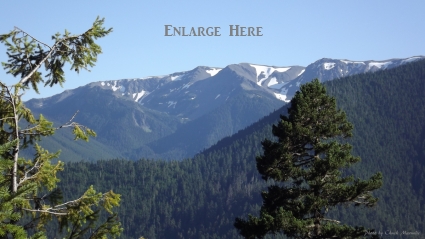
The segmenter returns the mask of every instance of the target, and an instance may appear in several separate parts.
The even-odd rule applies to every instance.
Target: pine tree
[[[2,64],[6,72],[21,79],[16,84],[10,85],[0,82],[0,229],[0,238],[46,238],[45,229],[47,224],[56,219],[60,226],[59,230],[66,229],[67,238],[104,238],[108,235],[114,237],[119,235],[122,230],[116,216],[113,212],[113,208],[119,205],[120,195],[110,191],[106,193],[98,193],[91,187],[78,199],[62,203],[62,195],[60,190],[57,186],[58,180],[56,174],[65,168],[62,161],[53,164],[52,160],[58,157],[59,153],[51,153],[41,148],[37,143],[42,137],[53,135],[56,130],[71,127],[76,139],[88,140],[90,136],[96,136],[94,131],[74,121],[76,114],[70,117],[70,121],[56,127],[40,114],[38,120],[29,109],[25,107],[21,98],[25,92],[32,89],[38,92],[38,85],[42,83],[46,86],[62,85],[65,80],[63,66],[67,63],[71,64],[71,69],[78,72],[82,69],[93,67],[101,50],[100,46],[95,43],[96,39],[107,35],[113,30],[103,28],[104,19],[97,18],[90,29],[79,35],[73,35],[67,31],[62,35],[58,33],[53,36],[54,44],[50,46],[38,40],[26,32],[16,27],[10,32],[0,36],[0,40],[7,48],[8,62]],[[21,149],[34,146],[36,152],[33,159],[27,159],[19,157]],[[112,215],[103,223],[97,223],[100,211],[107,211]],[[44,66],[47,75],[43,77],[40,69]]]
[[[354,176],[345,176],[343,170],[360,161],[359,157],[351,155],[352,146],[344,140],[352,135],[353,124],[349,123],[344,112],[337,109],[335,99],[327,95],[325,87],[316,79],[309,83],[303,85],[295,95],[288,110],[288,116],[281,116],[281,120],[278,124],[273,126],[272,134],[278,138],[276,142],[267,139],[262,142],[264,155],[257,157],[257,168],[264,180],[270,180],[274,183],[268,187],[268,191],[262,192],[263,203],[261,208],[259,217],[249,215],[248,220],[236,218],[234,225],[245,238],[262,238],[267,234],[283,233],[290,238],[314,239],[325,238],[362,238],[366,236],[375,237],[373,230],[367,230],[363,227],[354,227],[343,225],[337,220],[328,217],[329,211],[339,205],[349,205],[371,207],[377,203],[378,199],[372,196],[371,192],[382,186],[382,175],[379,171],[368,180],[355,179]]]

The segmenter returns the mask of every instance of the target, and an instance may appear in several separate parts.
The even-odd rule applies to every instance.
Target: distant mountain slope
[[[281,107],[281,103],[269,98],[264,93],[258,92],[254,94],[241,94],[237,97],[233,98],[227,103],[217,108],[211,112],[196,119],[182,126],[172,134],[152,142],[147,145],[164,159],[187,158],[191,157],[202,150],[214,144],[221,139],[235,133],[240,130],[255,122],[268,113]],[[143,150],[133,152],[133,155],[143,155]]]
[[[189,157],[212,145],[222,138],[230,135],[248,126],[289,101],[300,84],[319,77],[323,82],[344,76],[392,68],[413,61],[419,60],[424,57],[412,57],[404,59],[394,59],[383,61],[357,61],[322,59],[315,62],[306,67],[299,66],[279,67],[245,63],[229,65],[223,68],[201,66],[189,71],[173,73],[168,75],[134,79],[95,82],[73,90],[68,90],[58,95],[43,99],[34,99],[25,103],[35,112],[41,113],[58,125],[67,121],[78,110],[77,120],[98,132],[98,137],[82,148],[81,144],[74,144],[70,135],[65,133],[51,138],[46,138],[41,144],[50,150],[58,150],[52,146],[66,146],[61,158],[66,161],[83,159],[96,160],[103,158],[107,155],[132,159],[144,157],[170,159],[181,159]],[[92,148],[92,153],[88,154],[84,147]]]
[[[61,157],[61,160],[68,161],[79,161],[83,159],[93,160],[114,157],[124,157],[125,153],[133,149],[138,148],[147,143],[170,134],[175,131],[177,127],[181,125],[180,120],[165,113],[151,110],[135,102],[118,99],[107,91],[102,90],[98,87],[82,87],[67,93],[67,97],[63,97],[64,93],[47,100],[32,100],[26,104],[36,113],[41,113],[49,119],[53,119],[56,127],[68,121],[74,113],[78,110],[79,112],[74,120],[95,130],[97,134],[97,138],[91,138],[88,143],[74,141],[70,131],[66,129],[61,130],[59,134],[52,137],[43,138],[42,145],[50,151],[56,151],[59,149],[66,148]],[[90,147],[92,152],[88,155],[80,147]],[[58,142],[61,142],[62,147],[56,148]],[[110,155],[106,154],[107,151]]]
[[[260,193],[266,185],[257,173],[255,162],[255,156],[262,153],[261,142],[266,137],[271,138],[271,124],[276,123],[280,114],[286,114],[287,106],[283,107],[243,130],[221,140],[215,145],[192,158],[180,161],[144,160],[133,161],[121,160],[110,160],[93,163],[66,163],[66,169],[60,176],[66,198],[80,193],[92,183],[99,191],[112,190],[123,195],[123,201],[119,211],[120,219],[125,229],[123,238],[190,238],[239,238],[233,226],[235,217],[245,216],[249,213],[257,213],[261,202]],[[349,141],[353,146],[354,154],[361,156],[362,161],[346,172],[363,179],[370,177],[375,171],[382,171],[384,178],[384,186],[374,194],[379,198],[377,207],[370,210],[340,208],[333,212],[334,218],[344,223],[374,228],[379,231],[418,232],[419,236],[410,235],[405,237],[421,237],[425,232],[425,96],[425,60],[388,70],[356,75],[325,83],[328,93],[336,97],[338,106],[346,112],[350,122],[354,124],[354,137]]]

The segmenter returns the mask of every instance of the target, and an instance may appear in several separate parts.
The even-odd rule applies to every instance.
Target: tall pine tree
[[[119,205],[120,195],[116,194],[111,191],[104,193],[98,193],[91,187],[80,197],[72,201],[62,202],[61,192],[57,187],[57,172],[63,170],[64,164],[60,161],[54,164],[52,160],[58,157],[59,153],[50,153],[40,147],[37,143],[44,136],[52,136],[56,130],[68,127],[72,128],[76,139],[88,140],[88,136],[95,136],[95,132],[74,121],[76,114],[66,123],[60,126],[56,127],[41,115],[37,119],[24,104],[21,98],[24,93],[32,88],[38,93],[38,85],[44,82],[45,86],[53,86],[65,82],[64,72],[63,68],[66,62],[70,64],[72,70],[79,71],[93,66],[101,52],[100,46],[94,41],[109,34],[113,30],[103,28],[104,19],[97,18],[90,29],[79,35],[73,35],[67,31],[63,34],[58,33],[53,36],[54,44],[50,46],[17,27],[9,33],[0,35],[0,41],[7,47],[8,62],[2,64],[7,73],[20,78],[16,84],[10,85],[0,81],[0,238],[46,238],[45,231],[48,223],[56,219],[59,226],[59,230],[66,229],[66,238],[105,238],[109,236],[115,237],[121,234],[122,229],[116,215],[111,209]],[[36,152],[33,159],[27,159],[20,157],[21,150],[34,145]],[[98,223],[99,213],[104,210],[112,214],[102,223]],[[48,74],[42,77],[42,66]]]
[[[352,145],[342,142],[352,135],[353,124],[349,123],[344,112],[337,109],[335,99],[327,95],[324,86],[316,79],[309,83],[303,85],[291,101],[291,106],[288,110],[288,116],[281,116],[281,120],[277,126],[273,126],[273,135],[278,138],[277,143],[267,139],[262,142],[264,155],[257,157],[257,168],[264,180],[272,180],[274,184],[268,187],[268,191],[262,192],[263,203],[259,217],[249,215],[248,220],[237,218],[234,224],[244,238],[262,238],[267,234],[283,233],[290,238],[310,239],[329,238],[362,238],[367,235],[375,237],[374,232],[363,227],[353,227],[341,224],[340,221],[328,217],[329,210],[341,204],[353,204],[357,206],[373,207],[379,200],[370,193],[382,186],[382,175],[379,171],[368,180],[355,179],[354,176],[345,176],[342,170],[361,160],[351,154]]]

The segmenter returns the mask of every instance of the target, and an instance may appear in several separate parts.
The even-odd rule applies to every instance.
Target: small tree
[[[63,68],[65,63],[71,64],[71,68],[77,72],[93,66],[101,52],[100,46],[95,43],[96,39],[107,35],[113,30],[103,28],[104,19],[97,18],[90,29],[79,35],[72,35],[67,31],[62,35],[58,33],[53,36],[54,44],[50,46],[38,40],[26,32],[16,27],[8,34],[0,35],[0,41],[7,46],[8,63],[2,63],[6,72],[20,78],[18,83],[10,85],[0,82],[0,209],[0,238],[27,238],[30,234],[32,238],[45,238],[45,226],[56,217],[61,229],[67,228],[67,238],[104,238],[108,235],[118,236],[122,230],[112,209],[119,204],[121,196],[110,191],[106,193],[97,193],[91,186],[79,199],[62,203],[62,192],[56,187],[58,180],[56,173],[63,170],[64,162],[52,163],[52,159],[57,158],[60,153],[50,153],[40,147],[37,143],[42,136],[51,136],[60,128],[72,127],[75,139],[88,140],[89,136],[95,136],[95,132],[84,126],[74,121],[75,115],[71,117],[70,121],[56,128],[40,114],[38,120],[21,100],[22,95],[31,88],[38,93],[38,85],[44,82],[46,86],[62,85],[65,80]],[[28,160],[20,157],[20,150],[33,145],[36,152],[33,159]],[[103,224],[96,225],[99,213],[103,209],[112,214]],[[47,74],[44,78],[40,70],[43,65]],[[28,127],[21,127],[24,123]]]
[[[309,83],[303,85],[295,95],[288,110],[288,117],[281,115],[281,120],[277,126],[273,126],[273,135],[279,139],[276,143],[266,139],[262,143],[265,154],[257,157],[257,168],[264,180],[272,179],[275,184],[268,187],[268,192],[262,192],[263,203],[259,217],[249,216],[248,220],[236,218],[234,225],[245,238],[262,238],[269,233],[282,233],[291,238],[362,238],[367,234],[372,235],[362,227],[353,227],[345,225],[340,225],[339,221],[327,217],[328,211],[340,204],[353,204],[357,206],[363,205],[371,208],[379,200],[371,195],[372,191],[382,186],[382,175],[379,171],[368,180],[355,179],[351,176],[342,176],[342,169],[360,161],[360,157],[354,157],[351,153],[352,146],[347,143],[339,143],[344,139],[352,136],[353,125],[347,121],[345,113],[337,109],[335,99],[327,95],[324,86],[316,79]]]

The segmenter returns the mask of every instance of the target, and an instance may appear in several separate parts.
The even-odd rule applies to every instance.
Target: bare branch
[[[40,160],[38,158],[37,161],[35,163],[33,167],[32,167],[27,171],[25,171],[24,176],[25,177],[21,178],[18,184],[18,187],[24,183],[25,181],[35,178],[36,176],[39,172],[39,171],[31,176],[29,177],[28,178],[28,174],[35,169],[40,169],[42,165],[40,164],[39,163]]]
[[[15,26],[14,28],[30,37],[34,40],[47,47],[50,49],[52,49],[50,46],[40,41],[25,31],[21,29],[20,28]]]
[[[76,111],[76,112],[71,118],[65,125],[66,125],[70,124],[79,112],[79,110]],[[58,129],[64,127],[62,126],[58,127],[60,128],[56,128]]]
[[[77,203],[83,199],[84,195],[83,196],[75,200],[60,204],[53,207],[47,208],[40,210],[41,209],[36,209],[22,208],[23,210],[33,212],[38,212],[51,214],[56,215],[68,215],[69,213],[68,208],[65,206],[71,205],[69,206],[74,206],[71,204],[75,204]],[[102,199],[100,200],[103,200],[107,193],[103,193],[105,194],[102,194]],[[43,196],[41,199],[42,199],[45,197]]]
[[[53,129],[56,130],[63,128],[72,127],[76,126],[85,128],[86,126],[78,124],[78,123],[72,121],[76,116],[79,112],[79,110],[76,111],[76,112],[71,118],[68,122],[58,127],[57,127]],[[20,135],[41,135],[48,131],[36,132],[38,133],[30,132],[33,130],[38,129],[36,128],[40,126],[38,125],[32,126],[34,127],[24,129],[20,131],[19,132]]]
[[[336,220],[323,218],[322,220],[327,221],[333,222],[337,224],[341,224],[339,223],[341,222]]]
[[[10,119],[14,119],[14,117],[4,117],[6,118],[1,118],[0,121]]]
[[[326,174],[321,180],[321,182],[325,181],[326,178],[333,176],[332,174]]]
[[[32,212],[36,212],[47,213],[57,215],[68,215],[68,212],[64,213],[58,212],[53,212],[48,210],[50,209],[42,210],[36,210],[32,209],[22,208],[23,210]]]

